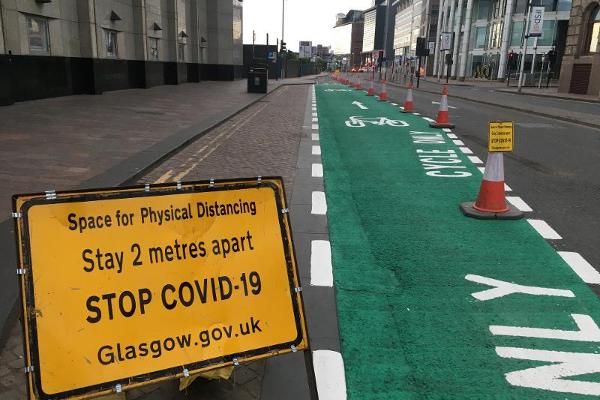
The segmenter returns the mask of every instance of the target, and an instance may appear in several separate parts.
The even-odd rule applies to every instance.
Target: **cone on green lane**
[[[379,101],[388,101],[388,96],[387,92],[386,81],[384,80],[382,80],[382,88],[378,98]]]
[[[460,208],[464,215],[474,218],[481,219],[519,219],[523,217],[523,213],[511,204],[507,203],[505,196],[503,153],[499,152],[489,152],[485,169],[478,196],[475,202],[465,202],[460,204]]]
[[[407,86],[407,93],[405,101],[403,107],[403,112],[406,113],[412,113],[414,110],[413,98],[413,94],[412,89],[413,91],[413,86],[412,82],[409,82]]]

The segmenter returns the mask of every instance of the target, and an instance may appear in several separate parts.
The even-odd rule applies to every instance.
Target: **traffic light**
[[[285,52],[287,50],[286,47],[286,43],[283,41],[281,41],[281,52]]]
[[[426,38],[424,37],[419,37],[417,38],[416,47],[416,56],[420,57],[423,56],[428,56],[429,54],[429,50],[427,47]]]
[[[511,51],[508,55],[508,64],[509,70],[515,69],[517,66],[518,60],[518,56],[515,52]]]

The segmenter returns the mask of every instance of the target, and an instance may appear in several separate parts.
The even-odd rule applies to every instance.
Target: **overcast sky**
[[[303,40],[312,41],[314,46],[321,44],[327,46],[332,43],[332,28],[335,24],[336,13],[346,13],[351,9],[357,9],[362,10],[368,8],[372,5],[372,0],[285,0],[285,40],[288,49],[298,52],[298,41]],[[256,44],[266,44],[266,33],[269,33],[269,44],[275,44],[277,38],[281,38],[282,19],[282,0],[243,0],[243,38],[244,44],[251,44],[253,29],[256,33]]]

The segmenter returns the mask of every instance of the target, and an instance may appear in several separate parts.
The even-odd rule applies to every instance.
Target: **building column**
[[[444,0],[440,0],[438,11],[438,15],[436,31],[435,46],[434,55],[433,76],[437,75],[438,71],[438,67],[439,49],[440,39],[442,20],[443,6]]]
[[[446,28],[446,32],[452,32],[453,28],[453,24],[455,15],[455,12],[456,0],[451,0],[449,17],[448,19]],[[448,74],[447,69],[447,67],[445,63],[445,58],[444,56],[443,65],[444,66],[442,69],[445,77]]]
[[[461,82],[465,80],[466,67],[468,57],[468,46],[470,38],[471,23],[472,17],[473,0],[467,0],[466,12],[465,17],[465,31],[463,35],[459,58],[460,58],[458,78]]]
[[[512,22],[513,10],[513,0],[507,0],[503,27],[502,38],[500,53],[499,66],[497,78],[500,81],[504,81],[505,77],[504,77],[506,68],[507,58],[507,52],[510,38],[510,34]]]
[[[454,30],[454,37],[455,39],[453,43],[453,64],[451,69],[451,73],[452,79],[456,79],[457,75],[457,70],[459,49],[460,45],[459,46],[461,28],[463,3],[463,0],[459,0],[458,5]]]
[[[443,0],[443,7],[441,8],[440,9],[442,13],[442,24],[437,26],[440,26],[440,35],[438,35],[438,41],[441,34],[445,28],[446,24],[447,24],[448,10],[448,1],[451,1],[449,0]],[[438,49],[437,53],[439,53],[438,58],[438,64],[437,62],[438,68],[437,73],[438,81],[441,77],[441,76],[443,68],[443,64],[444,62],[442,53]]]

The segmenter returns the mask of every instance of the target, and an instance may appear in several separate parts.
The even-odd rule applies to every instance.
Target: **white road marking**
[[[517,196],[507,196],[506,199],[507,200],[518,209],[523,212],[531,212],[533,211],[531,207],[521,198]]]
[[[496,347],[496,353],[503,358],[552,363],[548,365],[543,365],[507,373],[505,377],[510,384],[515,386],[539,389],[558,392],[600,396],[600,383],[584,380],[564,379],[577,376],[594,374],[600,372],[600,354],[595,354],[555,351],[508,347]]]
[[[494,299],[517,293],[540,296],[546,296],[567,297],[571,298],[575,297],[575,294],[569,290],[539,287],[522,285],[495,279],[477,275],[467,274],[464,279],[474,282],[494,287],[489,289],[470,294],[475,298],[481,301],[485,301]]]
[[[458,138],[455,134],[449,133],[447,133],[447,137],[451,139],[456,139]]]
[[[485,171],[485,167],[477,167],[479,171],[480,171],[483,175]]]
[[[404,106],[400,106],[398,107],[402,110],[404,110]]]
[[[327,240],[311,240],[311,257],[310,261],[311,269],[311,278],[310,282],[311,286],[318,286],[333,287],[333,279],[331,257],[331,251],[330,242]]]
[[[369,108],[365,106],[360,102],[356,101],[353,101],[352,104],[355,105],[361,109],[365,110]]]
[[[317,117],[317,113],[315,112],[313,112],[312,115],[312,117]]]
[[[436,121],[431,118],[427,117],[422,117],[423,119],[429,122],[434,122]]]
[[[415,112],[411,113],[414,115],[420,116],[422,114]]]
[[[313,117],[312,120],[313,123],[318,123],[318,118],[317,117]]]
[[[312,155],[320,155],[321,153],[321,149],[319,145],[313,145],[312,148]]]
[[[313,353],[313,364],[318,395],[320,399],[335,400],[343,400],[347,399],[345,375],[343,359],[340,353],[329,350],[315,350]]]
[[[312,133],[311,136],[312,140],[315,141],[319,141],[320,139],[320,137],[318,133]]]
[[[460,146],[464,146],[464,142],[460,140],[453,140],[453,143],[456,145]]]
[[[175,172],[171,169],[172,170],[169,170],[161,176],[154,182],[156,183],[162,183],[166,182],[173,174]]]
[[[442,128],[443,131],[449,133],[453,131],[449,128]]]
[[[563,239],[560,235],[543,220],[531,219],[526,219],[530,224],[543,238],[548,239]]]
[[[321,163],[313,163],[312,166],[312,177],[323,177],[323,168]]]
[[[473,154],[473,153],[470,148],[466,147],[459,147],[460,150],[465,154]]]
[[[580,254],[575,252],[559,251],[558,253],[563,259],[583,281],[589,284],[600,284],[600,272],[598,271],[583,258]]]
[[[511,192],[512,190],[505,182],[504,187],[505,191],[507,192]]]
[[[457,109],[457,107],[448,105],[448,108],[453,109]],[[432,101],[432,105],[433,104],[439,105],[440,103],[436,101]]]
[[[313,130],[317,130],[319,129],[319,125],[317,124],[312,124],[312,128]]]
[[[325,215],[327,212],[327,207],[325,193],[322,191],[312,191],[312,205],[311,214],[321,215]]]
[[[494,335],[550,339],[564,340],[571,341],[594,342],[600,342],[600,329],[591,316],[583,314],[570,314],[579,330],[565,330],[541,328],[536,328],[512,326],[493,325],[489,327],[490,332]]]
[[[475,156],[467,156],[470,161],[475,164],[482,164],[483,162],[479,157]]]
[[[395,106],[399,105],[396,103],[390,103],[391,105]]]

